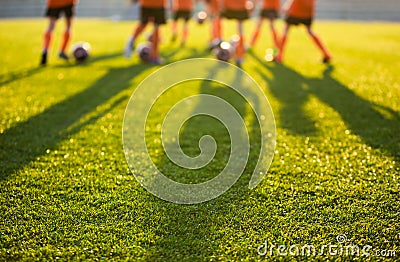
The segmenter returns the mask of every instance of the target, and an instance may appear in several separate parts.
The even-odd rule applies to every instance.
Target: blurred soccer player
[[[162,62],[159,53],[159,26],[166,23],[166,16],[165,12],[166,4],[164,0],[140,0],[139,2],[141,7],[140,14],[140,21],[134,30],[133,34],[128,40],[125,47],[124,53],[126,57],[130,57],[134,48],[135,41],[137,38],[143,31],[149,22],[153,22],[154,27],[153,32],[150,39],[152,44],[151,47],[151,63],[155,64],[159,64]]]
[[[74,15],[74,10],[77,0],[47,0],[45,17],[46,15],[49,19],[49,23],[47,28],[43,36],[43,47],[40,64],[45,66],[47,63],[47,58],[53,32],[57,21],[61,14],[64,14],[65,18],[66,25],[61,44],[58,56],[63,59],[68,60],[68,57],[65,52],[70,38],[72,22],[72,19]]]
[[[262,1],[262,9],[257,22],[256,28],[252,36],[250,43],[250,47],[254,47],[259,36],[261,31],[262,26],[264,19],[268,19],[269,21],[270,30],[272,34],[273,42],[276,49],[278,49],[279,45],[279,41],[277,33],[274,24],[274,20],[278,18],[279,14],[280,6],[280,0],[256,0],[255,5]]]
[[[186,42],[188,34],[188,22],[192,14],[193,6],[193,0],[173,0],[172,5],[173,18],[172,27],[172,38],[173,42],[177,37],[178,33],[178,21],[179,19],[183,19],[184,21],[182,33],[181,45],[184,45]]]
[[[244,42],[244,38],[243,21],[249,18],[249,12],[246,4],[247,0],[223,0],[222,5],[222,9],[221,16],[228,19],[233,19],[237,20],[238,24],[238,35],[239,37],[235,51],[235,56],[237,66],[241,66],[245,52]]]
[[[285,19],[286,23],[283,35],[280,44],[279,52],[275,59],[278,62],[282,62],[283,58],[284,50],[289,30],[292,25],[297,25],[302,24],[306,26],[308,34],[319,49],[322,53],[324,63],[329,63],[331,59],[331,55],[322,42],[319,37],[315,34],[311,28],[314,16],[315,8],[315,0],[289,0],[285,4],[283,10],[285,14]]]
[[[210,17],[211,23],[211,38],[209,48],[212,49],[217,46],[222,42],[221,28],[221,24],[220,11],[221,5],[220,0],[206,0],[207,10],[208,17]]]

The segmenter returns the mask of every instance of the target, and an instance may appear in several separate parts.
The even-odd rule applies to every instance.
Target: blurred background
[[[368,20],[395,21],[400,21],[400,0],[318,0],[316,18],[319,19],[345,20]],[[77,9],[77,17],[108,17],[115,20],[133,20],[137,18],[138,14],[138,5],[132,4],[131,0],[80,0]],[[46,0],[0,0],[0,18],[36,17],[42,17],[44,13]],[[196,8],[201,10],[201,3],[198,3]]]

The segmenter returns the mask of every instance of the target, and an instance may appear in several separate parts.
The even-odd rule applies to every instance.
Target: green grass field
[[[141,64],[136,56],[128,60],[122,57],[123,46],[134,25],[130,21],[114,22],[105,20],[79,19],[75,21],[72,43],[82,40],[92,43],[92,57],[87,63],[79,65],[65,63],[56,57],[63,25],[57,26],[47,68],[39,68],[42,34],[47,24],[45,19],[32,20],[1,20],[0,25],[0,56],[2,63],[0,70],[0,260],[91,260],[202,261],[263,260],[271,257],[258,255],[257,248],[266,241],[276,245],[313,245],[317,247],[337,242],[336,235],[345,234],[350,245],[372,246],[370,260],[377,260],[376,253],[386,249],[393,259],[399,258],[400,228],[400,25],[393,23],[368,23],[316,21],[314,28],[334,55],[332,66],[320,64],[320,54],[301,28],[294,28],[289,37],[285,62],[281,64],[263,62],[264,50],[271,45],[268,28],[264,27],[261,38],[252,54],[247,54],[243,67],[260,85],[269,99],[275,115],[277,128],[277,145],[274,160],[262,183],[252,191],[247,186],[258,152],[251,152],[249,163],[241,179],[227,192],[219,198],[198,205],[178,205],[163,201],[147,192],[129,171],[123,152],[121,134],[124,110],[135,87],[147,76],[160,67]],[[198,154],[197,141],[204,134],[212,134],[221,145],[215,159],[204,170],[188,172],[171,164],[163,153],[157,125],[170,106],[181,97],[202,92],[218,95],[233,103],[246,120],[252,117],[239,97],[227,88],[199,82],[190,83],[187,89],[165,94],[152,115],[147,140],[150,155],[158,167],[177,181],[197,183],[208,179],[223,168],[226,160],[226,129],[202,117],[184,127],[181,138],[189,155]],[[208,25],[193,24],[185,49],[169,41],[169,28],[163,28],[162,56],[169,62],[192,57],[211,57],[207,51]],[[347,260],[362,257],[330,256],[330,260]],[[226,36],[233,34],[233,25],[225,24]],[[255,132],[251,139],[255,149],[259,140]],[[253,31],[253,22],[247,21],[246,32]],[[275,259],[289,259],[278,255],[274,250]],[[309,257],[289,257],[306,261]],[[284,25],[280,22],[276,25],[280,31]]]

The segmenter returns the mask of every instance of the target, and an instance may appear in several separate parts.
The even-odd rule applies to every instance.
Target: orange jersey
[[[263,9],[268,9],[279,10],[280,8],[280,0],[263,0],[262,10]]]
[[[140,4],[142,7],[149,8],[161,8],[165,7],[165,1],[163,0],[140,0]]]
[[[293,1],[289,7],[288,12],[287,10],[287,15],[300,18],[311,18],[314,16],[315,8],[315,0],[293,0]]]
[[[210,13],[219,13],[220,9],[220,0],[207,0],[206,3],[207,1],[208,8]]]
[[[191,0],[174,0],[173,3],[173,9],[176,10],[189,10],[189,11],[193,9],[193,1]]]
[[[246,7],[246,0],[223,0],[223,4],[225,8],[225,9],[234,10],[247,10]]]
[[[76,3],[76,0],[47,0],[47,7],[50,8],[54,8],[66,6],[72,5]]]

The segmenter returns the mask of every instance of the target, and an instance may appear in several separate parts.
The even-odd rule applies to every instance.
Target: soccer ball
[[[222,61],[227,62],[231,59],[231,53],[226,49],[218,48],[215,55],[217,59]]]
[[[201,11],[199,12],[198,12],[197,16],[197,20],[198,24],[203,24],[205,20],[206,20],[208,15],[207,14],[205,11]]]
[[[151,60],[151,43],[149,42],[145,42],[140,44],[139,44],[136,49],[139,56],[142,62],[150,62]]]
[[[226,62],[228,62],[231,58],[234,52],[234,47],[228,42],[221,42],[219,46],[218,46],[213,50],[215,57],[219,60]]]
[[[72,52],[73,56],[77,62],[83,62],[87,60],[89,56],[91,48],[90,44],[86,42],[78,42],[72,46]]]

